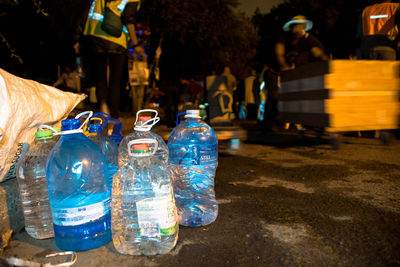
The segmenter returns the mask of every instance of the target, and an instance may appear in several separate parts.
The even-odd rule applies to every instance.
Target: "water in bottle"
[[[152,127],[159,121],[158,112],[155,110],[149,109],[145,109],[137,112],[134,130],[133,132],[124,137],[120,144],[119,149],[119,165],[122,166],[129,158],[127,145],[130,141],[139,139],[148,138],[155,139],[159,144],[156,151],[155,156],[167,164],[169,154],[168,147],[160,135],[159,135],[152,130]],[[148,116],[144,116],[141,114],[146,113],[151,113],[149,112],[155,113],[154,117]]]
[[[44,239],[54,237],[52,218],[48,195],[48,189],[46,177],[46,161],[49,153],[54,146],[56,142],[53,138],[53,132],[48,129],[38,129],[35,135],[35,141],[33,145],[20,162],[17,168],[17,176],[19,187],[20,196],[25,222],[25,231],[32,237],[38,239]]]
[[[105,177],[106,169],[106,164],[105,159],[99,147],[86,137],[82,132],[79,119],[70,119],[62,121],[62,136],[50,153],[46,165],[46,170],[49,192],[49,198],[52,211],[55,239],[56,244],[60,249],[76,251],[92,249],[107,244],[111,239],[111,212],[110,205],[111,189],[107,185]]]
[[[129,160],[123,165],[118,170],[114,177],[112,191],[112,236],[114,245],[117,251],[123,254],[136,255],[142,254],[147,255],[164,254],[169,252],[176,244],[178,236],[178,229],[179,225],[173,192],[173,188],[170,174],[165,164],[153,155],[157,149],[156,145],[157,141],[153,139],[137,139],[129,142],[128,145]],[[154,144],[155,148],[150,152],[150,144]]]
[[[114,141],[107,135],[103,131],[102,119],[98,120],[99,118],[95,115],[90,118],[88,125],[88,138],[92,141],[99,146],[102,152],[105,157],[107,166],[106,177],[107,182],[110,189],[112,185],[113,174],[114,175],[118,168],[118,148]]]
[[[216,219],[218,212],[218,205],[215,198],[214,183],[215,172],[218,164],[218,139],[216,134],[212,128],[204,122],[200,120],[199,110],[186,110],[185,120],[172,130],[168,140],[169,154],[169,167],[172,175],[174,187],[174,191],[180,224],[186,226],[202,226],[212,223]]]

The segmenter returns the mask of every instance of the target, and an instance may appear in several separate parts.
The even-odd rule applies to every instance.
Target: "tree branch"
[[[22,65],[23,61],[20,56],[16,54],[14,50],[13,50],[8,42],[4,36],[0,33],[1,43],[4,43],[7,48],[9,49],[10,53],[10,57],[12,58],[16,58],[19,62],[20,65],[21,63]]]

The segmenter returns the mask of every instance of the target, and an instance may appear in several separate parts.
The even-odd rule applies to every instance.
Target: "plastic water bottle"
[[[79,119],[70,119],[62,121],[62,136],[50,153],[46,165],[46,171],[48,183],[50,206],[51,204],[56,246],[63,250],[70,250],[75,251],[86,250],[102,246],[111,241],[111,214],[110,205],[111,189],[107,186],[105,178],[106,168],[106,164],[105,159],[99,147],[87,138],[82,132]]]
[[[218,205],[215,198],[214,183],[215,172],[218,164],[218,139],[216,134],[212,128],[204,122],[200,120],[199,110],[186,110],[185,120],[172,130],[168,141],[169,153],[169,165],[173,180],[175,197],[178,210],[179,221],[181,225],[188,226],[202,226],[212,223],[216,219],[218,212]]]
[[[54,146],[56,142],[53,138],[53,132],[50,130],[40,130],[39,128],[35,135],[35,141],[33,145],[18,165],[17,172],[17,177],[19,185],[20,198],[24,215],[26,232],[32,237],[38,239],[43,239],[50,238],[54,236],[51,212],[48,196],[48,190],[46,178],[46,161],[49,153]]]
[[[159,121],[158,113],[156,110],[148,109],[137,111],[135,124],[134,131],[128,135],[124,137],[120,144],[119,149],[119,165],[121,166],[127,161],[129,157],[127,144],[131,141],[139,139],[148,138],[156,140],[158,143],[157,151],[155,152],[155,156],[162,161],[166,163],[168,162],[168,156],[169,154],[168,147],[160,135],[152,131],[152,127]],[[140,115],[146,112],[151,112],[155,113],[155,117]]]
[[[114,175],[118,168],[118,148],[114,141],[107,135],[103,131],[102,120],[94,115],[89,119],[88,128],[88,138],[92,141],[99,146],[102,152],[105,157],[107,166],[106,176],[106,180],[110,189],[112,185],[113,174]],[[97,120],[100,123],[96,123]]]
[[[153,155],[157,148],[157,141],[153,139],[140,139],[129,141],[128,146],[129,160],[123,165],[118,170],[114,177],[112,191],[112,233],[114,246],[116,250],[123,254],[138,255],[142,254],[147,255],[164,254],[169,252],[176,244],[178,237],[178,228],[179,226],[173,191],[172,181],[168,170],[165,164]],[[150,148],[149,144],[154,144],[153,152],[150,152]]]

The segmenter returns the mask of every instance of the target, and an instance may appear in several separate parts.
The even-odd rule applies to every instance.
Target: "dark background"
[[[288,0],[272,9],[269,13],[262,13],[257,9],[251,18],[235,11],[238,4],[237,0],[144,0],[139,15],[138,22],[145,28],[151,31],[151,36],[147,43],[150,53],[150,61],[161,37],[163,51],[160,61],[160,70],[162,77],[172,80],[182,77],[200,79],[211,71],[222,72],[224,65],[230,66],[233,74],[240,78],[248,76],[251,68],[260,70],[264,64],[274,66],[273,47],[284,23],[295,15],[302,14],[315,23],[311,32],[319,38],[325,47],[325,52],[333,58],[348,58],[356,53],[359,41],[356,37],[357,22],[363,8],[375,2],[368,0]],[[0,5],[0,67],[21,77],[31,78],[44,83],[52,83],[57,77],[57,66],[75,63],[75,55],[72,47],[80,32],[79,24],[81,26],[91,1],[83,0],[1,0]]]

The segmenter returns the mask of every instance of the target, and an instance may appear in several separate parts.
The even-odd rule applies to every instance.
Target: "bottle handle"
[[[152,127],[160,121],[160,119],[159,117],[155,117],[143,122],[146,124],[142,125],[136,125],[136,122],[135,125],[134,130],[141,131],[150,131]],[[149,123],[151,124],[148,124]]]
[[[84,112],[83,112],[79,114],[75,117],[75,119],[79,119],[81,117],[85,115],[88,115],[84,122],[81,125],[77,130],[81,130],[88,122],[89,120],[93,115],[93,111],[86,111]]]
[[[99,121],[99,124],[102,124],[103,123],[103,119],[102,119],[98,117],[91,117],[87,125],[89,126],[92,122],[97,121]]]
[[[37,130],[44,129],[48,129],[52,131],[53,133],[53,135],[57,135],[58,131],[57,131],[52,127],[48,125],[39,125],[37,128]]]
[[[77,256],[76,252],[70,251],[67,251],[63,252],[58,252],[46,255],[45,254],[45,259],[56,258],[60,256],[66,256],[67,261],[62,262],[62,263],[55,264],[48,262],[50,263],[43,263],[35,262],[28,260],[18,258],[14,257],[4,258],[5,261],[13,266],[44,266],[63,267],[67,267],[72,265],[76,262],[77,258]]]
[[[155,113],[154,117],[151,117],[153,118],[149,120],[144,122],[146,125],[149,122],[154,121],[150,124],[152,125],[147,125],[144,127],[148,129],[146,130],[149,130],[160,120],[158,116],[158,111],[153,109],[141,109],[143,110],[139,110],[136,114],[136,119],[134,125],[135,125],[134,130],[137,127],[141,127],[145,128],[142,126],[138,126],[137,123],[141,113],[147,112],[151,112]],[[157,118],[158,118],[158,120],[154,120]]]
[[[177,127],[182,120],[179,120],[179,118],[181,115],[185,115],[186,113],[186,111],[179,113],[176,115],[176,125]]]
[[[45,258],[51,258],[59,256],[69,256],[70,258],[70,260],[66,262],[55,265],[52,266],[63,267],[67,267],[72,265],[76,262],[77,258],[77,254],[75,252],[71,251],[66,251],[64,252],[59,252],[51,254],[46,255]],[[43,265],[46,266],[46,265],[47,264]]]
[[[89,130],[90,124],[95,121],[99,121],[102,126],[101,126],[103,131],[104,129],[108,123],[110,117],[109,114],[103,112],[99,112],[90,117],[86,126],[86,128],[85,132],[87,132],[88,134]],[[102,118],[103,117],[105,118]]]
[[[141,109],[143,110],[139,110],[136,114],[136,118],[135,122],[135,126],[137,122],[140,114],[141,113],[147,112],[151,112],[155,113],[154,117],[153,118],[159,117],[158,116],[158,111],[153,109]]]
[[[38,131],[40,129],[51,129],[49,130],[53,131],[53,135],[59,135],[75,133],[82,133],[83,131],[82,129],[84,125],[88,122],[93,113],[92,111],[86,111],[79,114],[74,118],[77,119],[85,115],[89,115],[88,116],[78,129],[63,131],[57,132],[53,127],[46,125],[40,125],[37,127]]]
[[[144,138],[142,139],[138,139],[132,140],[127,144],[128,148],[128,153],[131,157],[132,156],[135,154],[131,151],[131,147],[135,144],[141,144],[145,143],[150,144],[154,144],[154,147],[153,152],[149,152],[143,153],[139,156],[144,156],[153,155],[155,154],[158,148],[158,141],[154,139],[148,138]]]

